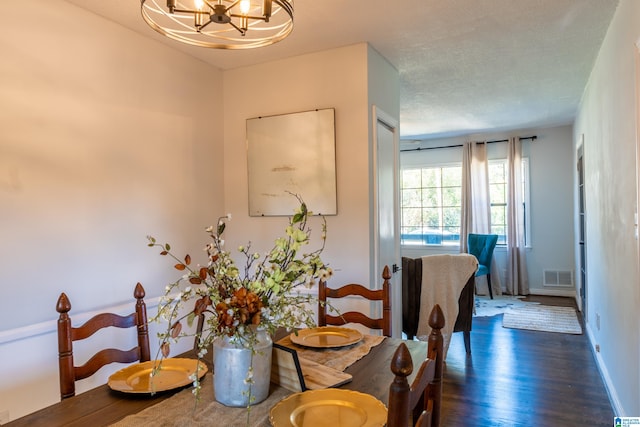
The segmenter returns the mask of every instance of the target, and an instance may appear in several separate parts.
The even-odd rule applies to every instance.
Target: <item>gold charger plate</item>
[[[296,393],[281,400],[270,411],[270,421],[273,427],[325,427],[364,427],[385,426],[387,419],[387,408],[383,403],[371,395],[355,391],[331,388],[329,389],[315,390]]]
[[[339,327],[324,326],[320,327],[300,330],[297,334],[293,333],[290,336],[291,341],[296,344],[309,347],[320,348],[327,348],[348,346],[357,343],[363,339],[363,334],[356,330],[347,328]]]
[[[152,379],[151,374],[158,361],[149,361],[129,366],[118,371],[111,375],[108,380],[109,387],[114,390],[129,393],[150,393],[170,390],[184,386],[194,382],[190,377],[195,371],[198,361],[194,359],[182,358],[170,358],[162,360],[161,368]],[[198,377],[201,378],[206,374],[208,367],[201,361],[199,362]]]

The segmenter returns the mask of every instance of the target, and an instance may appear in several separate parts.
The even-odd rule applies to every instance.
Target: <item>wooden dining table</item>
[[[150,395],[131,394],[113,391],[106,384],[47,407],[6,424],[11,427],[26,426],[44,426],[48,427],[63,426],[89,426],[94,427],[110,425],[138,412],[164,401],[180,391],[180,389],[167,391]],[[345,369],[345,372],[352,375],[352,380],[338,388],[358,391],[374,396],[386,405],[388,400],[389,387],[394,378],[390,366],[392,357],[399,344],[403,342],[408,346],[416,367],[427,355],[427,343],[419,341],[408,341],[392,338],[385,338],[381,343],[371,348],[369,353]],[[195,352],[189,351],[177,357],[195,358]],[[208,373],[202,381],[211,381],[211,377]],[[204,359],[208,366],[212,368],[211,359]]]

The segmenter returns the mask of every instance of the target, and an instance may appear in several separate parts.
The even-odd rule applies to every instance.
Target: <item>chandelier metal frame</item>
[[[201,47],[220,49],[251,49],[270,45],[287,37],[293,29],[293,0],[141,0],[141,14],[146,23],[157,32],[179,42]]]

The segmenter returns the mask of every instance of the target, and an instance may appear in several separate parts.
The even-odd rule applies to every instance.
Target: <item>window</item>
[[[498,234],[498,245],[506,245],[507,223],[507,164],[506,160],[489,161],[488,169],[490,208],[490,214],[491,234]]]
[[[404,168],[401,172],[401,245],[460,245],[461,190],[462,167],[460,163],[437,166]],[[490,160],[488,167],[489,179],[489,193],[491,209],[491,233],[498,234],[498,245],[505,245],[507,233],[507,194],[508,172],[506,159]],[[529,194],[528,175],[528,159],[522,159],[522,166],[525,236],[525,243],[528,244],[530,234],[528,220],[529,216],[528,207]]]
[[[459,164],[449,166],[441,166],[403,169],[401,173],[401,243],[407,245],[459,245],[461,206],[461,181],[462,169]]]
[[[508,168],[506,159],[489,161],[488,170],[489,176],[491,215],[491,233],[499,235],[498,245],[506,245],[507,233],[507,186],[508,182],[507,178]],[[523,158],[521,167],[522,177],[523,210],[525,234],[525,245],[528,245],[529,227],[528,220],[529,216],[528,207],[529,194],[528,171],[528,159]]]

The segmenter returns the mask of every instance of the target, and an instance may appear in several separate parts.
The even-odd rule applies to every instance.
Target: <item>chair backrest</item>
[[[360,284],[348,284],[338,288],[329,288],[325,281],[321,280],[319,285],[318,298],[318,326],[335,325],[343,325],[349,323],[359,323],[371,329],[377,329],[381,330],[383,335],[387,336],[391,336],[391,309],[390,286],[389,282],[391,275],[388,266],[385,266],[382,274],[383,282],[382,288],[377,290],[372,290]],[[345,312],[335,316],[327,313],[330,309],[327,306],[327,298],[342,298],[349,296],[359,296],[371,301],[381,301],[382,305],[382,317],[378,318],[372,318],[360,312],[352,311]]]
[[[474,234],[470,233],[467,240],[468,248],[468,253],[474,255],[478,260],[479,264],[490,268],[493,254],[498,239],[498,235],[492,234]]]
[[[102,313],[93,317],[81,326],[77,327],[71,326],[71,320],[68,314],[72,306],[66,294],[62,293],[57,301],[56,310],[60,313],[58,321],[58,339],[60,386],[61,400],[75,395],[75,381],[86,378],[92,375],[103,366],[114,362],[127,363],[138,361],[150,361],[150,354],[146,308],[144,300],[145,292],[140,282],[135,287],[134,294],[136,300],[135,311],[127,316],[123,316],[112,313]],[[128,351],[111,348],[101,350],[94,355],[82,366],[75,366],[73,356],[73,342],[85,339],[89,337],[99,330],[108,327],[126,328],[137,327],[137,345]]]
[[[395,376],[389,390],[387,427],[405,427],[414,423],[416,427],[439,427],[441,412],[443,365],[443,339],[441,330],[445,323],[444,315],[439,305],[435,304],[429,316],[429,324],[432,329],[428,339],[428,348],[427,357],[422,363],[413,382],[410,386],[407,378],[413,371],[413,362],[406,344],[401,343],[392,358],[391,369]]]

